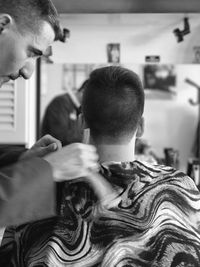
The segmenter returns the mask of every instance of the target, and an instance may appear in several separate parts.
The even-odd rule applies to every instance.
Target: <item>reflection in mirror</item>
[[[42,67],[42,74],[41,91],[41,111],[40,135],[50,134],[52,135],[61,141],[63,145],[67,145],[76,142],[82,142],[82,134],[81,127],[79,127],[78,117],[80,112],[82,95],[85,85],[90,73],[96,66],[92,64],[62,64],[58,65],[46,64],[44,63]]]

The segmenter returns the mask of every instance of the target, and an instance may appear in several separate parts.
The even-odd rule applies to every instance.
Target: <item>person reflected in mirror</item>
[[[78,116],[80,112],[81,103],[82,97],[83,92],[87,82],[87,80],[83,82],[83,83],[78,90],[68,87],[66,89],[67,93],[57,96],[50,102],[45,111],[41,127],[41,136],[48,134],[52,135],[52,136],[61,141],[62,145],[65,146],[70,144],[74,142],[82,142],[82,133],[78,123]]]

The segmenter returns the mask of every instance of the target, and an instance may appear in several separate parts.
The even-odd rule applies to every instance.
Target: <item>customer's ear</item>
[[[0,34],[6,29],[10,27],[10,25],[14,24],[13,23],[13,20],[11,16],[7,14],[0,14]]]
[[[140,121],[139,122],[136,134],[136,137],[141,137],[143,135],[144,131],[144,117],[141,117]]]

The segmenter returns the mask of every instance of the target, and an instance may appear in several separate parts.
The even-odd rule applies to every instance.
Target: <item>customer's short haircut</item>
[[[60,25],[58,18],[58,14],[55,7],[51,1],[52,0],[0,0],[0,14],[9,14],[15,21],[18,28],[19,32],[24,33],[30,32],[36,33],[40,29],[41,21],[45,21],[49,23],[53,29],[55,33],[55,40],[63,40],[63,32]]]
[[[144,92],[142,84],[137,74],[130,70],[119,66],[110,66],[97,69],[92,72],[90,76],[84,91],[83,96],[82,109],[85,120],[91,132],[92,137],[98,140],[107,140],[108,142],[119,142],[120,140],[124,140],[124,137],[131,138],[135,132],[143,113],[144,105]]]

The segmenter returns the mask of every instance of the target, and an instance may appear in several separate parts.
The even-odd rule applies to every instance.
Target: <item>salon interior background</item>
[[[62,88],[62,63],[69,63],[78,64],[82,63],[103,64],[107,61],[106,47],[107,43],[120,43],[121,47],[121,63],[133,69],[142,76],[142,66],[145,62],[145,55],[159,55],[161,60],[160,63],[170,64],[174,64],[176,68],[177,81],[175,90],[177,94],[175,98],[169,99],[154,98],[146,100],[145,117],[146,122],[144,138],[150,141],[152,147],[156,149],[157,153],[161,156],[163,152],[163,146],[168,147],[174,147],[180,151],[181,166],[185,166],[190,153],[195,134],[198,117],[198,108],[190,105],[188,100],[192,97],[195,101],[197,97],[197,90],[185,83],[185,78],[189,78],[200,84],[199,70],[200,70],[199,64],[193,64],[194,60],[194,46],[198,45],[199,41],[198,33],[200,29],[200,22],[198,14],[190,14],[190,21],[192,29],[192,33],[185,37],[184,42],[178,44],[172,31],[176,27],[182,27],[183,21],[183,14],[135,14],[133,17],[132,14],[105,14],[91,15],[83,14],[79,15],[74,14],[70,15],[63,15],[62,20],[64,25],[69,27],[72,33],[69,41],[67,45],[57,43],[53,46],[54,54],[51,58],[57,64],[44,66],[48,78],[42,80],[47,84],[42,86],[43,90],[48,90],[48,93],[43,91],[41,100],[42,102],[41,114],[48,103],[57,93],[63,93]]]
[[[147,99],[145,113],[146,124],[144,136],[160,156],[163,152],[163,146],[177,148],[180,152],[181,168],[185,170],[194,139],[198,118],[198,107],[190,105],[188,100],[192,97],[195,101],[197,97],[197,90],[184,82],[187,77],[200,84],[200,65],[194,62],[195,50],[200,44],[200,16],[197,12],[200,8],[197,1],[183,1],[178,6],[178,1],[163,3],[166,1],[151,1],[151,7],[143,1],[134,1],[135,5],[130,1],[108,1],[103,4],[96,1],[82,1],[81,5],[76,1],[54,1],[60,12],[64,13],[68,9],[68,14],[61,14],[62,24],[71,30],[70,41],[66,44],[57,43],[53,45],[53,54],[52,59],[55,64],[45,65],[46,71],[41,76],[47,75],[46,86],[48,92],[43,88],[41,92],[41,116],[44,109],[53,96],[63,92],[62,87],[62,63],[85,64],[103,64],[107,63],[106,47],[108,43],[120,43],[121,52],[119,61],[124,65],[131,66],[137,73],[142,74],[142,66],[147,55],[159,55],[161,64],[174,64],[176,68],[177,81],[175,90],[177,94],[173,99]],[[24,144],[29,147],[36,139],[36,124],[32,123],[36,120],[36,83],[36,75],[29,81],[17,81],[13,87],[19,86],[22,90],[14,90],[14,112],[15,124],[14,131],[1,130],[3,143]],[[183,18],[188,15],[192,32],[184,37],[184,41],[178,44],[173,33],[174,28],[183,28]]]

